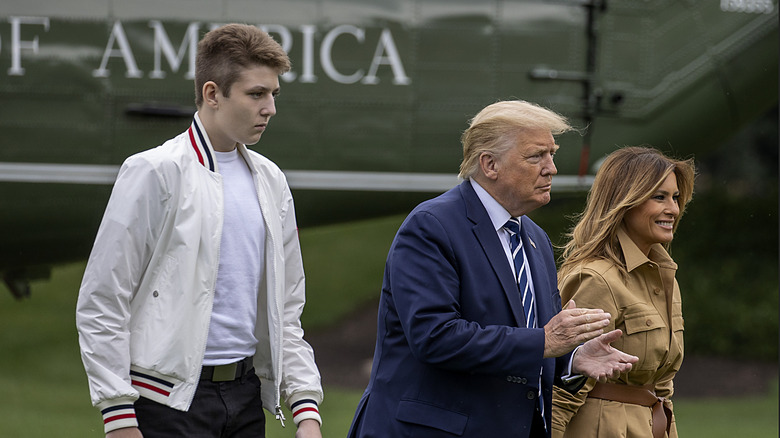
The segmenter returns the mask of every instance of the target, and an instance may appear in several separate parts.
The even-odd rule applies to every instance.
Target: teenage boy
[[[197,112],[188,130],[160,146],[129,157],[120,170],[86,268],[77,303],[77,324],[82,357],[88,378],[92,402],[102,411],[107,437],[265,437],[265,407],[284,423],[280,402],[285,401],[298,427],[296,437],[321,437],[318,406],[323,397],[320,378],[311,346],[303,339],[300,317],[304,304],[304,276],[292,196],[283,173],[273,162],[246,147],[258,142],[276,111],[275,100],[280,88],[278,76],[291,69],[285,50],[264,32],[253,26],[230,24],[208,32],[197,46],[195,85]]]

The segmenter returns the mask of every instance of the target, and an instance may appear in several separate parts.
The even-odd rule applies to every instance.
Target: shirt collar
[[[646,263],[655,263],[664,268],[677,269],[677,265],[669,255],[662,245],[658,243],[652,245],[648,257],[643,253],[629,236],[623,227],[619,227],[617,234],[622,250],[624,258],[626,262],[626,269],[629,272]]]
[[[214,151],[207,133],[197,112],[194,115],[193,120],[187,132],[191,147],[201,165],[213,172],[218,172],[217,164],[214,155]]]
[[[512,216],[506,209],[502,206],[482,187],[472,178],[469,178],[469,181],[487,212],[496,231],[500,230]]]

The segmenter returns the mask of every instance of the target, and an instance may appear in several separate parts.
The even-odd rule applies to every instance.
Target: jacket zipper
[[[277,329],[276,341],[271,349],[275,350],[277,359],[274,368],[274,395],[275,405],[274,407],[275,417],[280,423],[283,428],[285,428],[285,418],[280,401],[281,397],[279,387],[281,376],[283,359],[282,358],[283,350],[282,346],[284,329],[281,314],[282,316],[282,310],[279,305],[277,262],[272,262],[273,290],[268,291],[268,295],[272,300],[274,306],[269,306],[269,311],[274,310],[270,318],[271,322]],[[267,230],[272,231],[271,227],[267,226],[268,218],[268,209],[263,207],[265,207],[264,200],[260,198],[261,191],[259,181],[259,176],[254,167],[250,165],[255,181],[255,187],[263,216],[263,219]],[[272,250],[275,248],[275,237],[271,231],[266,234]],[[248,164],[250,160],[246,160]]]
[[[282,427],[285,428],[285,417],[282,411],[282,410],[281,406],[277,403],[275,409],[276,415],[276,419],[280,421]]]
[[[213,308],[213,304],[218,273],[218,269],[214,269],[210,287],[208,292],[211,296],[209,300],[208,313],[209,317],[206,326],[206,335],[201,350],[200,349],[201,364],[198,368],[196,382],[199,382],[202,374],[202,362],[205,355],[205,351],[208,341],[208,332],[210,328],[211,315]],[[216,238],[216,260],[218,265],[221,246],[221,239],[224,216],[224,205],[220,216],[221,220]],[[195,391],[193,391],[187,406],[191,406],[193,399],[194,401]],[[220,189],[220,193],[222,193],[222,182],[220,177],[219,181]]]

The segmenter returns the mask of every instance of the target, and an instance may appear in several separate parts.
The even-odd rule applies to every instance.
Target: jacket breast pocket
[[[624,352],[640,357],[638,363],[633,366],[635,370],[656,370],[668,349],[669,332],[661,316],[653,308],[643,307],[627,309],[624,318],[625,327]]]
[[[396,417],[399,421],[434,428],[457,436],[461,436],[465,430],[468,419],[467,415],[429,404],[411,400],[401,400],[397,410]]]

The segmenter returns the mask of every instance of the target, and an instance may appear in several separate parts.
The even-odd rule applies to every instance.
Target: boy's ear
[[[208,81],[204,83],[201,91],[203,96],[203,102],[207,105],[216,108],[218,105],[218,101],[219,87],[214,81]]]

